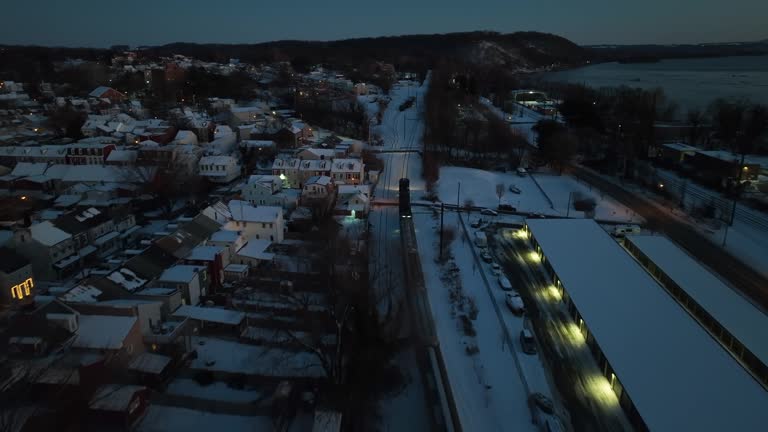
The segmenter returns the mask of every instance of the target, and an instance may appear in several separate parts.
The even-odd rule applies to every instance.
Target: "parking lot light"
[[[528,255],[530,261],[535,263],[539,263],[541,262],[541,258],[539,254],[535,251],[531,251]]]

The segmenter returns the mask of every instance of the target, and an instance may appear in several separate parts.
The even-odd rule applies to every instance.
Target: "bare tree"
[[[505,193],[505,185],[502,183],[500,183],[496,185],[496,187],[495,191],[499,201],[498,202],[499,206],[501,204],[501,200]]]

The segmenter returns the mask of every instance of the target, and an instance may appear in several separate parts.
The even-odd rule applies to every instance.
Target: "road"
[[[651,229],[662,232],[694,257],[727,280],[738,290],[763,308],[768,310],[768,279],[728,253],[718,245],[711,242],[690,225],[671,216],[663,209],[587,169],[578,166],[573,168],[575,176],[600,189],[644,218]]]
[[[568,410],[575,430],[612,431],[632,430],[612,391],[603,387],[606,381],[576,325],[565,309],[556,292],[550,288],[551,282],[535,261],[531,261],[527,242],[514,236],[516,229],[502,229],[489,238],[489,246],[495,257],[511,280],[513,286],[519,287],[519,292],[526,306],[526,313],[536,333],[541,353],[546,359],[560,394]]]

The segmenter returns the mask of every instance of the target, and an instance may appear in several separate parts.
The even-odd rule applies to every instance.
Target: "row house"
[[[334,159],[331,170],[331,176],[337,184],[360,185],[364,179],[364,165],[360,159]]]
[[[111,152],[117,148],[114,144],[90,143],[75,143],[67,145],[66,163],[70,165],[100,165],[104,163]]]
[[[285,188],[299,188],[300,186],[299,166],[302,161],[296,158],[284,159],[277,158],[273,163],[272,168],[272,175],[279,177],[282,181]]]
[[[223,228],[227,230],[240,232],[247,239],[263,239],[278,243],[284,240],[285,227],[282,208],[271,206],[263,206],[255,207],[244,201],[238,200],[231,200],[228,204],[228,209],[230,216],[230,220]]]
[[[330,176],[331,172],[332,164],[330,160],[326,160],[303,160],[299,165],[299,187],[302,188],[305,183],[312,177],[325,176]]]
[[[66,145],[46,145],[42,146],[4,146],[0,147],[0,165],[11,166],[21,162],[55,164],[66,164],[68,151]]]
[[[217,183],[228,183],[239,177],[241,173],[241,167],[238,159],[232,156],[203,156],[200,160],[198,164],[199,169],[198,174],[212,182]]]
[[[30,226],[18,228],[14,231],[13,239],[15,250],[32,262],[32,270],[36,277],[43,280],[54,280],[60,278],[63,271],[80,258],[79,253],[87,254],[89,251],[78,251],[70,234],[58,228],[49,221],[45,221]]]

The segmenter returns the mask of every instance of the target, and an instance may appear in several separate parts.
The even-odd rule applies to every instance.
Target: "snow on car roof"
[[[684,251],[668,239],[661,236],[637,235],[626,238],[634,245],[668,276],[702,308],[719,323],[724,327],[764,364],[768,364],[768,340],[763,333],[754,330],[761,328],[768,328],[768,317],[716,276],[697,262]]]
[[[585,219],[540,219],[526,222],[547,260],[556,273],[649,430],[759,430],[768,420],[768,393],[702,328],[657,284],[655,280],[594,221]]]

